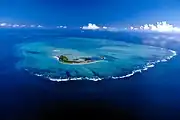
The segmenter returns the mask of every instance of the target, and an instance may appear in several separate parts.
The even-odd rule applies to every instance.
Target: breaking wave
[[[54,81],[60,82],[58,81],[81,80],[88,80],[97,81],[107,79],[121,79],[130,77],[137,73],[140,73],[154,67],[158,63],[162,62],[166,62],[178,54],[175,51],[157,47],[128,43],[120,41],[109,40],[103,39],[81,38],[62,38],[52,42],[51,40],[48,41],[24,43],[16,45],[17,51],[15,52],[20,58],[16,65],[17,68],[19,69],[28,71],[28,73]],[[60,61],[55,56],[65,55],[69,60],[92,56],[95,60],[95,62],[89,62],[93,64],[82,63],[84,64],[65,64]],[[94,58],[100,57],[106,58],[102,60],[97,60]]]
[[[164,59],[155,61],[153,62],[148,62],[145,66],[140,69],[133,70],[131,73],[121,76],[117,76],[101,77],[91,77],[93,78],[89,77],[81,77],[65,78],[54,78],[45,76],[42,74],[37,74],[37,73],[33,75],[40,77],[43,77],[52,81],[60,82],[63,81],[78,80],[87,80],[98,81],[106,79],[122,79],[130,77],[137,73],[143,73],[141,72],[146,71],[150,68],[156,67],[155,66],[157,63],[166,62],[168,61],[177,55],[177,52],[172,50],[168,50],[172,53],[172,55]]]

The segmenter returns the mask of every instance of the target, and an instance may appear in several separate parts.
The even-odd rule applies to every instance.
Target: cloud
[[[58,26],[55,28],[62,28],[66,29],[68,27],[66,26]]]
[[[36,27],[41,28],[44,26],[39,25]]]
[[[26,27],[26,25],[20,25],[20,27]]]
[[[62,27],[65,29],[68,27],[66,26]]]
[[[103,25],[103,29],[108,29],[108,27],[104,26]]]
[[[178,34],[164,34],[158,33],[160,34],[154,34],[150,33],[150,34],[148,33],[144,38],[143,36],[142,42],[145,44],[155,46],[161,47],[168,48],[176,50],[179,50],[180,46],[180,35]]]
[[[169,24],[165,21],[161,21],[163,22],[158,22],[155,24],[146,24],[142,26],[139,27],[138,26],[136,30],[153,31],[160,32],[180,32],[180,28],[178,27],[174,27],[173,25]],[[129,28],[131,29],[129,30],[135,30],[133,26]]]
[[[112,32],[119,32],[120,30],[120,29],[113,27],[109,27],[105,30]]]
[[[81,27],[82,29],[87,30],[96,30],[101,28],[95,24],[89,23],[88,26],[85,26]]]
[[[112,27],[103,26],[99,26],[95,24],[89,23],[88,26],[79,27],[84,30],[94,30],[107,31],[113,31],[111,32],[117,31],[117,29]]]
[[[1,23],[0,26],[3,27],[7,25],[7,23]]]
[[[13,27],[16,28],[14,27],[19,27],[21,25],[15,24],[11,26]]]

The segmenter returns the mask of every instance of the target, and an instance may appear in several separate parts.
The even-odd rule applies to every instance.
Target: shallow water
[[[151,67],[154,67],[155,64],[161,62],[165,62],[175,56],[177,52],[161,48],[144,45],[133,44],[124,42],[104,39],[80,38],[69,38],[63,37],[65,38],[60,38],[52,41],[41,41],[19,44],[16,46],[17,50],[16,55],[22,59],[15,65],[19,69],[23,69],[34,75],[47,78],[53,81],[81,80],[92,80],[94,81],[106,79],[118,79],[122,78],[129,77],[135,74],[135,73],[144,71]],[[80,57],[99,56],[103,56],[107,59],[96,62],[87,64],[76,65],[63,64],[56,59],[55,57],[61,55],[66,55],[72,59]]]
[[[29,72],[24,71],[23,67],[19,70],[15,69],[14,66],[18,62],[22,62],[25,57],[21,55],[22,51],[17,52],[17,46],[15,50],[13,46],[17,44],[22,45],[27,45],[31,43],[40,42],[47,43],[46,45],[62,49],[57,43],[63,39],[55,39],[58,37],[63,35],[62,31],[38,31],[32,30],[28,31],[22,30],[21,31],[15,30],[8,30],[6,31],[0,31],[0,38],[1,42],[0,47],[0,59],[1,63],[0,70],[0,74],[1,78],[0,83],[0,92],[1,98],[0,102],[1,118],[13,120],[26,119],[28,118],[33,120],[42,118],[45,119],[49,118],[50,119],[56,117],[60,119],[63,117],[67,118],[72,117],[72,113],[76,119],[78,115],[84,117],[84,112],[87,117],[97,115],[97,118],[101,119],[109,115],[110,118],[130,119],[147,120],[179,120],[180,116],[179,112],[180,110],[180,83],[179,79],[180,63],[179,65],[180,58],[179,54],[166,62],[162,62],[165,60],[158,61],[154,68],[150,69],[141,73],[138,73],[130,77],[119,80],[119,78],[115,80],[108,79],[97,82],[85,80],[62,82],[54,82],[44,78],[35,76]],[[134,37],[127,33],[111,33],[98,33],[99,36],[110,36],[111,39],[115,38],[126,41],[141,44],[137,41],[143,41],[142,36]],[[92,37],[96,32],[84,32],[80,37]],[[75,36],[75,31],[66,33],[66,36]],[[33,52],[34,55],[41,55],[46,54],[46,52]],[[46,72],[51,72],[50,69],[44,69],[40,71],[43,75]],[[171,49],[176,50],[178,54],[180,52],[179,45],[177,50],[169,44]],[[113,61],[115,58],[107,55],[109,61]],[[31,68],[33,72],[40,72],[39,69]],[[16,56],[19,52],[19,59],[12,54],[16,51]],[[134,56],[135,59],[142,59],[145,57],[138,57]],[[123,71],[131,72],[128,69],[123,69]],[[151,57],[156,58],[156,54]],[[36,35],[40,33],[40,37]],[[143,33],[143,36],[148,35]],[[63,68],[58,70],[64,70]],[[115,42],[111,40],[112,43]]]

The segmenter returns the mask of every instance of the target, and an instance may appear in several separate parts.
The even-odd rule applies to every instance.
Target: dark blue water
[[[180,58],[178,55],[168,62],[158,64],[156,67],[142,73],[139,73],[129,78],[118,80],[105,80],[96,82],[90,81],[83,81],[53,82],[49,80],[30,75],[30,74],[25,71],[19,71],[15,69],[14,65],[19,59],[13,55],[14,49],[14,45],[19,43],[32,41],[38,38],[42,40],[42,36],[51,37],[51,38],[55,37],[68,36],[97,37],[112,38],[113,33],[95,33],[87,32],[83,33],[75,31],[71,32],[67,32],[48,30],[43,31],[29,30],[1,30],[0,33],[0,85],[0,119],[21,120],[50,118],[54,116],[61,119],[65,116],[67,119],[71,117],[77,118],[94,118],[94,119],[107,117],[120,119],[120,118],[144,120],[171,120],[175,120],[180,118],[180,77],[179,73],[180,69]],[[141,43],[142,38],[133,34],[123,33],[119,33],[123,36],[114,33],[114,40],[120,40],[132,42],[134,37],[135,43]]]

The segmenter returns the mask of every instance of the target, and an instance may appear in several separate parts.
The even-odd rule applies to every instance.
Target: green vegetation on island
[[[104,60],[106,58],[102,57],[98,57],[95,59],[92,58],[94,57],[82,57],[75,59],[69,60],[67,56],[63,55],[57,57],[60,59],[58,60],[64,63],[72,64],[76,64],[80,63],[78,64],[83,63],[88,63],[95,62],[100,60]]]

